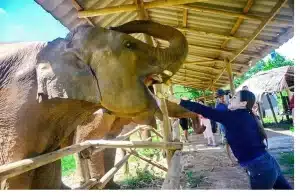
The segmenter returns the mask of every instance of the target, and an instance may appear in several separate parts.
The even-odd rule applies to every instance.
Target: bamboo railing
[[[84,152],[82,154],[85,159],[89,158],[91,154],[104,150],[106,148],[120,148],[124,149],[127,153],[121,161],[120,161],[100,179],[91,178],[91,179],[85,181],[83,185],[74,189],[89,189],[96,186],[98,189],[102,189],[110,180],[115,174],[128,160],[131,155],[133,155],[148,163],[153,165],[164,171],[168,171],[167,168],[152,160],[147,158],[140,155],[134,150],[130,148],[151,148],[169,150],[181,150],[184,145],[180,142],[162,142],[140,141],[121,141],[125,140],[138,131],[142,128],[148,128],[153,131],[156,135],[161,136],[157,131],[153,128],[149,126],[139,126],[134,129],[123,135],[121,135],[112,140],[89,140],[63,148],[59,150],[41,155],[33,158],[25,159],[11,163],[0,166],[0,183],[8,179],[50,163],[57,161],[65,156],[80,152]]]

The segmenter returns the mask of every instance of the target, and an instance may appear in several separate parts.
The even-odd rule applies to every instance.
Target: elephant
[[[138,125],[128,118],[119,118],[113,115],[111,115],[100,109],[96,114],[96,118],[86,126],[78,126],[76,131],[74,132],[74,136],[70,138],[69,143],[66,143],[65,146],[69,146],[73,143],[77,143],[82,142],[87,140],[104,139],[111,139],[115,138],[118,134],[124,134],[133,129]],[[89,157],[88,162],[88,169],[90,172],[90,177],[93,178],[99,179],[113,167],[115,159],[116,153],[116,149],[105,149],[104,151],[98,152]],[[196,125],[201,123],[194,119],[198,119],[198,114],[191,112],[180,106],[167,100],[166,101],[169,117],[176,118],[192,118],[194,123],[193,124],[193,128],[196,129],[200,127]],[[83,182],[84,178],[82,171],[82,159],[76,157],[77,169],[76,174]],[[111,180],[105,188],[112,189],[118,189],[119,186]],[[156,128],[156,121],[153,121],[151,125],[152,127]],[[148,139],[147,135],[144,139]],[[107,135],[103,135],[104,132]]]
[[[153,84],[166,82],[177,72],[186,59],[188,51],[188,44],[184,35],[174,28],[150,21],[142,20],[136,20],[108,29],[86,25],[79,26],[73,30],[64,38],[59,38],[46,43],[17,43],[1,44],[0,51],[0,165],[6,164],[20,160],[33,157],[60,149],[62,145],[79,126],[87,126],[95,117],[94,113],[102,108],[109,114],[122,118],[128,118],[139,124],[149,124],[154,116],[162,120],[162,115],[154,96],[147,87]],[[60,161],[57,161],[8,179],[0,184],[10,189],[62,189]],[[145,33],[151,36],[168,41],[170,46],[166,48],[154,47],[132,37],[130,33]]]

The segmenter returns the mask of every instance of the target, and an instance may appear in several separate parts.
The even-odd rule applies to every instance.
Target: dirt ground
[[[217,147],[206,147],[206,139],[201,135],[190,135],[190,142],[184,146],[182,160],[181,159],[182,167],[182,176],[180,184],[182,189],[249,189],[248,177],[245,171],[239,166],[231,166],[230,161],[227,157],[224,147],[221,144]],[[267,133],[269,138],[269,152],[277,158],[279,158],[281,152],[293,152],[294,144],[293,136],[289,130],[280,130],[268,129]],[[294,181],[294,175],[285,176],[293,187]],[[216,133],[216,141],[220,142],[220,136]],[[285,166],[281,168],[285,171]]]

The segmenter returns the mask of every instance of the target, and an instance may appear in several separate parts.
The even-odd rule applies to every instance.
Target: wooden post
[[[229,77],[229,79],[231,94],[234,95],[235,93],[235,89],[233,81],[232,68],[232,66],[229,60],[226,58],[224,61]]]
[[[181,155],[182,155],[181,151],[176,151],[173,156],[171,164],[166,176],[165,180],[162,186],[162,189],[173,190],[179,189],[180,187],[180,177],[182,173],[181,168],[182,170],[181,163]]]
[[[266,93],[267,99],[271,109],[274,119],[277,125],[278,125],[278,122],[275,114],[274,109],[272,104],[268,93]]]
[[[171,141],[171,128],[169,120],[167,107],[166,102],[164,98],[161,98],[160,101],[161,108],[163,115],[163,130],[164,142],[168,142]],[[159,94],[164,94],[163,89],[163,84],[158,84],[155,86],[156,94],[161,93]],[[172,156],[172,151],[166,150],[166,155],[168,166],[169,168],[171,160]]]
[[[264,127],[265,125],[263,120],[263,116],[259,102],[257,102],[259,114],[261,119],[262,124],[263,124]]]
[[[289,118],[288,112],[288,108],[287,101],[286,102],[284,95],[283,97],[282,92],[280,92],[280,96],[281,98],[284,111],[285,115],[286,113],[286,117],[287,121],[291,120]]]

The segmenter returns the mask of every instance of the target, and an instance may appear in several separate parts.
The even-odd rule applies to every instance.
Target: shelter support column
[[[274,119],[277,125],[278,125],[278,123],[274,110],[271,100],[268,93],[266,93],[267,99],[270,106],[270,108],[272,112]]]
[[[168,113],[166,102],[164,97],[162,96],[158,96],[163,98],[160,98],[160,102],[161,110],[163,114],[163,125],[162,127],[163,131],[163,141],[166,142],[170,142],[171,140],[171,128]],[[155,90],[157,95],[159,94],[164,95],[164,88],[163,84],[159,84],[155,85]],[[168,167],[170,167],[171,160],[174,152],[170,150],[166,150],[166,156]]]
[[[235,89],[233,81],[232,66],[231,62],[226,58],[224,61],[224,63],[226,67],[227,73],[228,71],[229,81],[231,93],[233,96],[235,93]]]

